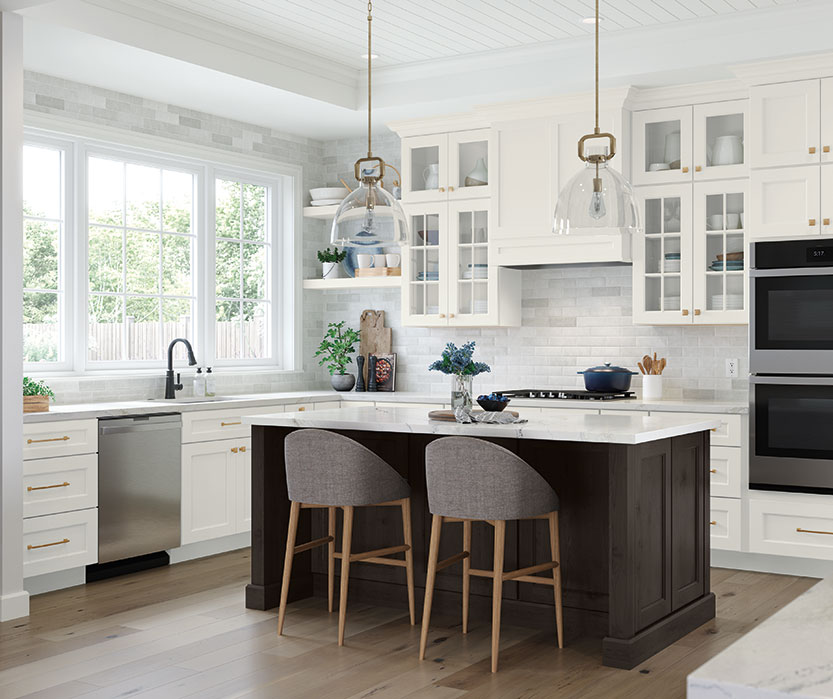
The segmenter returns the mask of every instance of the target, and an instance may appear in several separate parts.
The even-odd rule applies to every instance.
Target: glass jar
[[[459,407],[463,407],[468,410],[471,410],[473,405],[472,388],[473,377],[469,375],[452,374],[451,403],[451,409],[454,410]]]

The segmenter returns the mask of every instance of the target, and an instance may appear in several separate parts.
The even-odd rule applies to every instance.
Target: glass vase
[[[471,410],[473,405],[472,388],[472,383],[473,377],[469,375],[464,375],[452,374],[451,403],[451,409],[456,411],[456,408],[461,407]]]

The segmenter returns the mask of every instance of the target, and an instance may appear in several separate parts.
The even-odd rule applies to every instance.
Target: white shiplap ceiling
[[[588,35],[594,28],[581,20],[594,14],[594,0],[375,0],[374,5],[374,54],[378,54],[378,66],[393,66],[537,44]],[[156,0],[157,4],[166,6],[179,13],[180,20],[208,20],[259,36],[280,45],[313,54],[348,67],[361,68],[366,50],[366,0],[170,0]],[[611,32],[758,10],[803,2],[807,0],[601,0],[602,31]],[[145,4],[144,0],[130,0],[138,4]]]

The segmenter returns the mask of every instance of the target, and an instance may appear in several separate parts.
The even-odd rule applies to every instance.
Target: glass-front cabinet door
[[[448,244],[448,204],[444,203],[410,204],[406,208],[410,232],[410,244],[403,252],[402,321],[404,325],[429,326],[443,326],[448,324],[448,285],[449,261],[447,252]]]
[[[489,173],[490,129],[478,129],[466,131],[448,133],[448,173],[447,178],[449,199],[485,198],[490,196]]]
[[[690,323],[691,303],[691,238],[692,230],[691,185],[667,185],[659,187],[637,189],[640,210],[640,217],[643,222],[643,232],[637,236],[634,267],[634,322],[650,324],[673,324]]]
[[[450,324],[463,326],[488,324],[495,301],[492,297],[497,288],[493,276],[499,270],[491,264],[489,253],[489,235],[488,202],[481,200],[453,202],[449,206],[449,314]]]
[[[748,160],[744,151],[745,138],[748,131],[748,100],[728,101],[694,106],[693,148],[694,181],[738,177],[748,176]]]
[[[639,185],[657,184],[681,181],[691,181],[692,151],[692,108],[688,106],[662,109],[656,109],[633,112],[633,183]]]
[[[402,140],[402,197],[404,202],[422,202],[444,200],[447,195],[447,187],[448,139],[446,134],[435,134],[433,135],[408,137]]]
[[[745,205],[748,198],[748,188],[745,180],[695,184],[694,199],[693,311],[695,323],[715,324],[720,323],[746,323],[748,318],[745,219]]]

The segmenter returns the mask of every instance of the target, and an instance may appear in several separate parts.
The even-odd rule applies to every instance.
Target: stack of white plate
[[[680,306],[681,296],[665,296],[664,301],[664,310],[679,310]]]
[[[488,300],[475,300],[473,306],[473,312],[476,314],[484,314],[488,313]]]
[[[744,295],[741,293],[730,293],[725,295],[723,294],[715,294],[710,297],[711,307],[714,310],[743,310],[744,306]]]
[[[345,197],[350,193],[345,187],[340,186],[338,187],[326,187],[310,189],[311,203],[312,206],[326,206],[340,204]]]
[[[439,314],[439,306],[427,306],[426,309],[426,314],[429,315],[435,315]]]
[[[488,265],[477,263],[475,264],[469,264],[468,269],[463,272],[462,279],[488,279]]]

